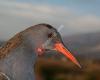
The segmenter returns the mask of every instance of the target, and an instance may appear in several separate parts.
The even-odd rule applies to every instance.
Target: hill
[[[91,58],[100,58],[100,32],[95,33],[83,34],[78,35],[68,36],[64,36],[63,39],[64,42],[69,49],[76,55],[81,55],[82,57]]]

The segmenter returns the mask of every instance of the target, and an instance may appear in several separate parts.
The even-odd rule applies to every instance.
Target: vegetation
[[[45,59],[47,60],[43,59],[39,59],[37,62],[36,67],[35,65],[35,70],[39,78],[40,76],[42,79],[43,80],[100,80],[100,60],[96,60],[90,59],[92,60],[82,59],[80,62],[82,66],[82,68],[80,68],[73,64],[72,62],[68,61],[60,61],[56,60],[56,61],[53,59],[47,59],[49,60]]]

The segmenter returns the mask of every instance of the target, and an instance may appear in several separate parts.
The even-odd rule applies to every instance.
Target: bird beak
[[[80,64],[79,63],[76,59],[68,50],[68,49],[65,48],[63,44],[59,42],[60,43],[55,43],[54,47],[56,51],[57,50],[58,51],[67,57],[74,63],[79,67],[81,68]]]

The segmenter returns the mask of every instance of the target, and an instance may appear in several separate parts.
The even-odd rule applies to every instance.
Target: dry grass
[[[91,60],[93,59],[89,60],[85,60],[85,59],[80,61],[81,65],[82,63],[82,67],[81,69],[79,68],[71,62],[69,61],[59,61],[55,60],[57,61],[50,59],[47,60],[43,59],[39,59],[37,62],[36,67],[35,65],[35,70],[38,76],[39,75],[42,79],[43,80],[100,80],[100,60]]]

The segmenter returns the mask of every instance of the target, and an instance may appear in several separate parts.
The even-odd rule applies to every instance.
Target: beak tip
[[[56,43],[55,45],[55,49],[62,53],[63,54],[67,57],[80,68],[81,68],[81,66],[74,56],[61,44],[63,43]]]
[[[82,68],[82,67],[78,62],[74,63],[80,68]]]
[[[79,63],[78,66],[79,68],[83,68],[82,67]]]

